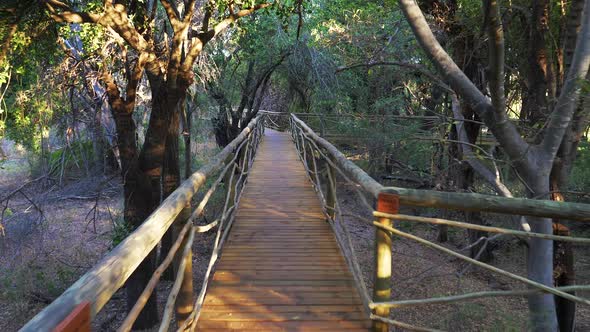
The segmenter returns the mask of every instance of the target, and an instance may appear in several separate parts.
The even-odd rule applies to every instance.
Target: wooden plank
[[[349,292],[355,288],[350,285],[343,285],[307,286],[282,286],[280,289],[274,286],[256,285],[237,286],[233,285],[225,285],[217,284],[215,289],[227,294],[235,292],[243,292],[247,293],[251,292],[270,293],[278,293],[276,294],[299,292],[303,293],[312,292]]]
[[[369,324],[365,321],[347,321],[343,320],[339,321],[309,321],[295,322],[291,321],[283,322],[272,322],[264,321],[260,322],[238,321],[221,321],[201,320],[198,328],[221,328],[229,330],[234,330],[253,329],[271,331],[291,331],[295,330],[300,331],[308,331],[314,329],[319,329],[333,331],[340,331],[344,328],[353,328],[357,329],[368,328]]]
[[[354,287],[353,279],[327,280],[276,280],[271,279],[265,280],[261,279],[247,280],[242,280],[237,279],[233,280],[213,280],[213,285],[219,285],[228,286],[230,285],[243,287],[254,286],[276,286],[277,288],[281,288],[287,286],[311,286],[318,287],[316,286],[337,285],[348,285]]]
[[[226,321],[271,321],[275,322],[290,321],[307,321],[311,320],[315,321],[328,320],[361,320],[366,319],[365,315],[360,312],[326,312],[322,313],[308,312],[296,312],[279,314],[273,313],[275,312],[267,313],[240,311],[236,312],[228,311],[210,311],[201,315],[201,319],[215,321],[219,320]]]
[[[356,312],[360,312],[358,306],[344,305],[268,305],[263,307],[259,307],[238,305],[210,305],[208,311],[213,312],[246,312],[244,313],[253,312],[267,312],[277,314],[277,315],[285,313],[303,313],[307,312],[312,313],[341,312],[345,312],[349,313]]]
[[[323,270],[327,268],[342,270],[346,270],[341,261],[328,261],[317,264],[306,262],[287,262],[273,261],[269,262],[251,261],[244,262],[227,260],[221,263],[217,268],[222,270],[234,268],[238,270],[244,268],[264,270],[272,268],[281,270],[290,269],[319,269]]]

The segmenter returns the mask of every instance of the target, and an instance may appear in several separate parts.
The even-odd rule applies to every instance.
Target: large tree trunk
[[[134,183],[130,189],[135,197],[141,196],[141,204],[136,204],[134,200],[128,202],[126,209],[136,209],[138,218],[134,219],[132,224],[134,228],[138,226],[159,206],[162,196],[162,173],[166,147],[166,143],[171,120],[179,101],[183,100],[188,84],[183,84],[169,85],[158,76],[147,74],[150,78],[150,87],[152,91],[152,106],[149,124],[144,143],[138,157],[138,176],[141,180]],[[127,304],[129,311],[141,294],[155,270],[157,263],[157,251],[155,248],[135,272],[127,290]],[[155,289],[134,325],[134,329],[152,328],[159,320],[157,304],[157,289]],[[135,130],[128,132],[135,142]]]
[[[590,98],[586,95],[581,101],[579,106],[574,116],[573,122],[566,132],[560,146],[551,171],[550,179],[551,199],[558,201],[564,201],[565,199],[563,192],[567,190],[568,179],[577,156],[577,149],[587,126],[590,114]],[[562,242],[556,242],[554,251],[555,281],[555,286],[566,286],[575,284],[574,253],[572,247],[568,243]],[[561,331],[571,331],[574,327],[576,306],[574,302],[556,297],[557,305],[557,313]],[[554,220],[554,233],[561,235],[569,235],[569,229],[558,220]],[[586,77],[590,80],[590,74]]]
[[[527,256],[527,274],[528,278],[545,285],[553,286],[553,241],[536,238],[530,238]],[[530,320],[535,331],[558,331],[558,326],[555,299],[553,295],[544,293],[537,293],[529,296],[528,304],[530,313]],[[528,193],[530,198],[541,199],[545,199],[549,189],[549,177],[551,168],[551,164],[547,165],[547,155],[541,152],[537,152],[535,156],[537,168],[533,171],[523,172],[519,172],[525,175],[525,180],[532,191]],[[547,218],[526,217],[532,232],[547,234],[553,234],[553,225],[552,220]]]
[[[170,195],[180,184],[179,150],[179,146],[178,142],[179,138],[179,127],[180,109],[173,112],[166,136],[165,153],[163,166],[162,187],[162,199],[164,199]],[[160,263],[166,257],[171,247],[175,241],[175,236],[178,232],[178,228],[177,223],[174,223],[164,235],[161,242],[160,257]],[[170,266],[163,275],[163,278],[167,280],[174,280],[174,269]]]
[[[191,152],[191,147],[192,141],[191,137],[192,127],[192,109],[188,102],[183,106],[182,115],[181,119],[183,120],[183,135],[185,148],[184,151],[185,179],[190,177],[192,173]]]
[[[136,136],[136,127],[132,115],[132,105],[117,103],[112,103],[111,107],[116,124],[117,132],[117,138],[121,161],[124,189],[125,204],[124,209],[124,220],[130,227],[135,228],[142,224],[149,215],[150,187],[139,167],[138,161],[139,157]],[[156,251],[154,250],[145,259],[129,278],[126,284],[127,304],[127,309],[131,310],[150,278],[156,262]],[[156,296],[152,295],[138,318],[134,327],[140,329],[151,327],[158,321],[157,300]]]
[[[551,200],[564,201],[563,191],[567,190],[568,179],[573,165],[577,156],[577,150],[583,134],[586,129],[590,112],[590,98],[583,96],[575,112],[573,120],[565,133],[553,164],[550,177]],[[582,13],[584,8],[584,0],[573,0],[568,12],[564,19],[565,32],[563,30],[563,53],[564,71],[568,71],[571,65],[577,37],[581,26]],[[561,242],[554,242],[554,280],[555,286],[566,286],[575,285],[574,252],[570,243]],[[556,297],[556,308],[560,331],[565,332],[573,331],[575,326],[576,304],[572,301]],[[569,229],[558,220],[553,219],[554,234],[570,236]],[[590,79],[590,74],[587,74],[586,79]]]

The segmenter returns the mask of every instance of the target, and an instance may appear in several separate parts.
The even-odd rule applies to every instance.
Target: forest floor
[[[96,176],[88,177],[61,185],[44,178],[31,179],[28,163],[22,158],[15,158],[4,164],[4,168],[0,171],[0,188],[1,208],[4,212],[1,224],[4,229],[4,234],[0,233],[0,331],[15,331],[45,306],[58,296],[72,283],[102,257],[110,248],[115,223],[121,219],[122,194],[119,177]]]
[[[40,221],[40,214],[26,197],[17,194],[8,204],[12,215],[4,218],[5,233],[0,239],[0,331],[15,331],[60,294],[109,250],[114,237],[113,226],[121,217],[122,198],[120,179],[100,176],[77,181],[61,187],[39,180],[24,187],[23,192],[38,205],[44,216]],[[392,295],[395,300],[433,297],[477,291],[517,289],[523,286],[509,279],[475,268],[468,269],[463,262],[404,239],[393,238],[393,282]],[[522,298],[497,298],[446,305],[421,306],[393,310],[391,318],[416,325],[454,331],[519,331],[527,328],[527,299]],[[371,289],[373,272],[373,246],[374,228],[359,220],[355,215],[369,216],[350,186],[340,183],[338,189],[339,203],[343,210],[344,221],[350,232],[366,284]],[[494,242],[495,247],[493,265],[521,275],[525,275],[525,245],[515,239],[504,237]],[[95,319],[93,326],[95,331],[114,331],[125,317],[125,290],[119,290]],[[200,288],[209,259],[214,232],[195,236],[193,257],[195,296]],[[0,197],[4,197],[31,179],[22,160],[0,172]],[[576,247],[577,280],[579,284],[590,284],[590,250]],[[411,224],[406,222],[395,225],[402,230],[435,242],[438,229],[424,224]],[[465,231],[449,229],[449,240],[444,246],[456,250],[468,245]],[[577,317],[577,331],[590,331],[590,309],[580,306]],[[431,209],[408,209],[402,213],[426,216],[443,216],[443,211]],[[162,282],[158,289],[160,311],[164,305],[171,282]],[[510,221],[491,215],[486,215],[496,225],[510,225]],[[574,232],[582,232],[588,237],[588,229],[574,228]],[[449,214],[449,219],[462,220],[462,216]]]

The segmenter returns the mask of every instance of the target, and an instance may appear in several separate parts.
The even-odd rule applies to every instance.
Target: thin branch
[[[177,8],[171,4],[168,0],[160,0],[161,3],[165,10],[167,16],[174,30],[177,25],[178,25],[180,18]]]
[[[471,148],[470,144],[460,144],[460,146],[464,156],[464,160],[485,180],[491,185],[498,194],[504,197],[513,197],[511,191],[503,184],[498,176],[486,166],[477,159]],[[469,141],[464,126],[464,122],[459,121],[455,123],[455,129],[457,133],[458,140],[464,143],[468,143]],[[455,118],[462,120],[463,116],[460,110],[459,101],[455,95],[451,93],[452,107],[453,114]]]
[[[399,0],[399,4],[419,43],[438,69],[444,76],[450,84],[454,91],[469,104],[490,129],[503,148],[512,160],[519,160],[523,158],[528,151],[528,145],[520,135],[515,125],[509,121],[506,113],[498,113],[487,98],[461,70],[439,43],[430,28],[422,12],[414,0]]]
[[[184,73],[191,69],[196,58],[201,52],[204,45],[240,18],[247,16],[257,11],[268,7],[272,5],[272,3],[262,3],[247,9],[243,9],[235,13],[230,15],[214,26],[214,28],[204,32],[197,32],[193,29],[189,34],[189,38],[195,38],[197,39],[193,44],[187,54],[186,59],[181,69]]]

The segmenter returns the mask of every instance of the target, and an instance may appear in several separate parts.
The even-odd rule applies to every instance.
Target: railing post
[[[330,164],[328,160],[326,160],[326,172],[327,178],[326,185],[327,183],[326,198],[326,206],[328,215],[334,220],[336,216],[336,183],[335,172],[334,167]]]
[[[182,249],[178,250],[180,254],[178,258],[175,262],[175,271],[177,271],[181,261],[185,260],[184,276],[180,288],[175,304],[175,311],[177,326],[180,327],[193,311],[193,279],[192,256],[192,250],[189,250],[187,256],[181,257],[183,251]],[[179,216],[183,226],[186,221],[187,222],[191,214],[190,204],[182,210]],[[190,236],[189,236],[187,232],[180,248],[184,248]],[[189,232],[193,231],[192,227]]]
[[[229,167],[224,177],[224,181],[223,181],[226,187],[227,193],[229,197],[229,202],[233,203],[236,194],[235,185],[236,181],[237,183],[237,177],[235,176],[236,166],[234,165],[233,167]],[[226,165],[231,162],[235,155],[234,153],[231,153],[226,160],[225,165]]]
[[[375,242],[375,272],[373,302],[380,302],[390,300],[391,294],[392,252],[391,248],[392,244],[391,232],[376,227]],[[397,214],[399,210],[399,196],[395,194],[385,193],[379,193],[376,211],[393,214]],[[378,321],[373,321],[373,331],[378,332],[387,332],[389,329],[388,324]],[[390,309],[388,308],[379,307],[373,310],[375,315],[387,318],[389,317]],[[391,227],[393,224],[392,220],[388,218],[379,218],[378,222],[383,225]]]
[[[248,142],[242,148],[239,153],[238,162],[238,163],[240,171],[241,173],[242,171],[246,173],[248,172],[249,160],[250,147],[251,143],[252,142],[250,138],[248,138]]]

